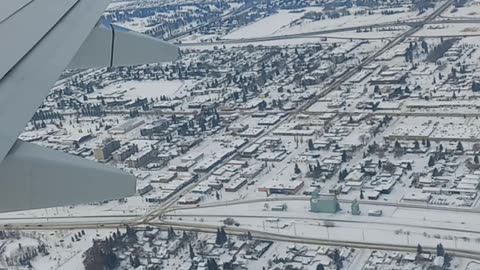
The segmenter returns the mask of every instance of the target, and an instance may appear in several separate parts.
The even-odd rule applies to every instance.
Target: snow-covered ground
[[[421,37],[426,37],[447,36],[457,36],[461,37],[468,36],[476,36],[480,35],[480,25],[473,23],[466,23],[464,24],[458,23],[454,24],[438,24],[428,25],[424,26],[421,30],[417,32],[414,36]]]
[[[299,13],[293,13],[286,10],[281,10],[277,13],[269,16],[258,21],[243,27],[223,37],[225,39],[234,39],[251,38],[267,36],[275,35],[276,32],[284,28],[288,28],[291,23],[300,18],[308,11],[322,11],[322,8],[307,8],[305,12]]]
[[[186,88],[190,87],[192,83],[191,81],[181,81],[177,80],[169,81],[164,81],[160,80],[158,81],[150,81],[134,82],[134,81],[115,83],[110,85],[100,90],[95,92],[90,95],[93,99],[100,93],[107,96],[110,95],[121,95],[126,98],[131,99],[142,98],[156,98],[164,95],[173,98],[179,96],[185,96],[187,93]]]
[[[271,16],[265,18],[247,26],[243,27],[236,31],[225,36],[224,39],[233,39],[252,38],[266,36],[277,36],[312,32],[316,31],[327,30],[338,28],[343,28],[355,26],[360,28],[367,25],[385,23],[385,24],[414,19],[422,18],[432,11],[428,11],[420,15],[415,11],[409,11],[403,8],[399,8],[401,12],[391,15],[384,15],[379,12],[374,13],[373,15],[353,15],[345,16],[335,19],[328,19],[316,21],[312,21],[307,19],[300,19],[304,13],[290,13],[283,11]],[[356,25],[351,25],[353,20]],[[352,14],[356,9],[352,9]]]

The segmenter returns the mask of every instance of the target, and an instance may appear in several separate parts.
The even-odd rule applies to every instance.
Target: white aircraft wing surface
[[[131,174],[60,152],[23,142],[17,139],[60,75],[65,68],[82,68],[140,64],[176,60],[180,55],[177,47],[158,40],[98,22],[109,1],[105,0],[1,0],[0,8],[0,82],[0,212],[65,205],[118,198],[132,195],[135,191],[135,178]]]

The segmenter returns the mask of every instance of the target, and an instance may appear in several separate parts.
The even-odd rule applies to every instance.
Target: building
[[[135,168],[146,166],[149,162],[157,156],[158,152],[157,148],[151,147],[147,147],[145,148],[139,152],[133,155],[126,160],[128,167]]]
[[[118,149],[120,148],[120,142],[117,140],[104,140],[103,142],[95,147],[93,151],[95,156],[96,160],[101,161],[108,160],[113,152]]]
[[[144,183],[137,186],[137,193],[141,196],[142,196],[148,193],[153,190],[153,186],[149,183]]]
[[[247,179],[241,178],[234,180],[229,183],[226,185],[225,186],[225,192],[235,192],[239,190],[241,188],[247,184]]]
[[[262,192],[266,192],[269,194],[277,194],[294,195],[298,193],[304,186],[304,181],[302,180],[293,180],[295,181],[282,182],[272,181],[263,186],[259,187],[258,191]]]
[[[140,132],[142,136],[150,136],[155,134],[159,134],[168,129],[169,125],[169,121],[165,119],[160,119],[162,120],[158,120],[146,125],[140,129]]]
[[[109,132],[109,133],[114,134],[124,134],[140,126],[145,123],[143,119],[131,119],[117,126],[110,129]]]
[[[121,147],[113,152],[112,155],[113,160],[117,162],[122,162],[126,160],[129,157],[138,151],[138,147],[134,144],[128,144]]]
[[[318,213],[332,213],[332,214],[336,213],[340,210],[340,206],[338,202],[337,198],[335,194],[320,194],[319,190],[315,190],[317,191],[313,192],[310,200],[311,212]]]

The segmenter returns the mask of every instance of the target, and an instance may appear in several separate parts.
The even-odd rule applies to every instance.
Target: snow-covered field
[[[470,3],[464,7],[458,8],[457,11],[453,12],[454,8],[452,8],[448,11],[443,14],[442,13],[442,17],[447,18],[466,18],[473,19],[480,18],[480,1],[478,0],[472,0],[474,1],[470,1]]]
[[[164,95],[173,98],[177,96],[182,96],[187,94],[186,89],[190,84],[191,86],[191,81],[181,81],[177,80],[169,81],[163,81],[147,81],[137,82],[133,81],[116,83],[110,85],[100,90],[93,93],[93,98],[100,93],[104,95],[111,95],[120,94],[127,98],[132,99],[144,97],[149,98],[154,98],[159,97]]]
[[[291,22],[295,21],[302,17],[306,13],[291,13],[286,10],[280,10],[278,13],[267,17],[239,29],[225,36],[224,35],[224,39],[233,39],[250,38],[266,36],[275,35],[275,33],[283,28],[288,28]],[[321,11],[321,8],[308,8],[305,12],[312,11]]]
[[[426,37],[447,36],[476,36],[480,35],[480,24],[470,23],[467,24],[459,23],[456,24],[442,24],[428,25],[424,27],[413,36],[420,37]]]
[[[415,11],[409,11],[405,9],[399,9],[400,13],[389,15],[384,15],[379,12],[377,12],[372,15],[353,15],[345,16],[335,19],[328,19],[316,21],[306,20],[305,19],[299,20],[304,13],[290,13],[282,11],[277,14],[267,17],[254,23],[240,29],[224,37],[226,39],[233,39],[252,38],[266,36],[277,36],[303,33],[340,28],[353,27],[351,26],[360,27],[367,25],[382,23],[393,23],[406,20],[422,18],[427,15],[430,11],[420,15]]]

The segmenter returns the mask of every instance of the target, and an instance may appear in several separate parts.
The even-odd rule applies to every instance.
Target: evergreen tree
[[[410,162],[408,162],[406,168],[408,170],[412,170],[412,166]]]
[[[168,232],[168,236],[167,236],[169,240],[171,240],[175,238],[176,236],[175,232],[174,231],[173,227],[169,227]]]
[[[300,174],[301,172],[301,171],[297,163],[295,163],[294,173],[296,174]]]
[[[348,158],[347,160],[347,155],[346,150],[343,150],[341,160],[342,158],[342,162],[347,162]]]
[[[134,260],[134,264],[133,267],[136,268],[140,266],[141,264],[140,260],[138,256],[135,256]]]
[[[445,251],[443,246],[440,242],[436,247],[436,250],[437,256],[443,256],[445,255]]]
[[[312,138],[311,140],[310,138],[308,141],[308,149],[311,151],[315,149],[313,142]]]
[[[340,269],[344,266],[343,265],[342,259],[340,255],[340,251],[337,249],[335,249],[333,253],[333,261],[334,265],[338,268],[336,269]]]
[[[459,141],[456,147],[457,151],[459,151],[463,152],[464,150],[463,144],[460,142]]]
[[[395,149],[399,149],[402,148],[400,143],[397,141],[395,141],[394,147]]]
[[[189,251],[190,259],[193,260],[195,256],[194,250],[191,244],[189,244]]]
[[[207,261],[207,269],[210,270],[219,270],[219,268],[215,260],[216,259],[210,258]]]
[[[435,164],[435,160],[433,156],[430,156],[428,163],[428,164],[429,167],[433,167]]]
[[[220,231],[221,231],[222,239],[223,243],[227,242],[228,240],[227,234],[226,233],[223,227],[222,227]]]
[[[414,149],[419,149],[420,147],[419,143],[416,139],[414,142]]]
[[[423,253],[423,249],[421,245],[419,244],[418,243],[416,251],[417,255],[418,256],[419,256]]]

